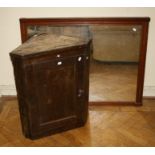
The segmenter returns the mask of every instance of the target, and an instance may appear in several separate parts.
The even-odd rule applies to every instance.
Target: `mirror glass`
[[[84,38],[91,37],[92,41],[90,61],[89,96],[89,101],[93,102],[112,101],[135,101],[136,99],[137,80],[139,59],[140,49],[141,36],[142,26],[138,25],[105,24],[90,24],[88,25],[56,25],[28,26],[27,32],[29,38],[37,34],[48,33],[52,33],[56,35],[64,35],[76,37],[82,37]]]
[[[91,56],[90,71],[90,90],[89,88],[90,93],[89,100],[92,101],[135,101],[136,99],[137,80],[140,49],[141,33],[141,26],[135,25],[91,25],[90,28],[92,36],[93,44],[93,51]]]

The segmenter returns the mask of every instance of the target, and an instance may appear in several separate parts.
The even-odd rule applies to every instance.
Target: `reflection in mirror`
[[[139,25],[113,25],[115,24],[107,25],[109,24],[95,25],[90,24],[88,25],[59,25],[33,26],[29,26],[27,31],[29,38],[35,35],[39,35],[43,33],[52,33],[55,35],[64,35],[76,37],[80,37],[84,38],[91,37],[92,39],[92,50],[90,64],[90,76],[89,101],[95,101],[93,102],[102,101],[135,101],[136,99],[137,78],[139,58],[140,51],[141,33],[142,27]]]
[[[135,101],[136,99],[137,78],[139,57],[140,50],[141,32],[141,26],[131,25],[91,25],[90,28],[93,40],[93,52],[91,56],[90,71],[90,88],[89,92],[90,92],[89,100],[92,101]]]
[[[91,37],[89,36],[90,34],[89,27],[88,25],[84,26],[78,25],[64,25],[66,26],[60,25],[62,26],[58,25],[48,25],[44,26],[45,25],[41,26],[28,26],[28,38],[29,38],[35,35],[39,35],[45,33],[50,33],[54,35],[62,35],[76,37],[81,37],[85,39],[88,37]]]

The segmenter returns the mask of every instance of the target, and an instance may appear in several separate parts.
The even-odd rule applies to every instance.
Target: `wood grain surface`
[[[144,100],[144,105],[140,107],[128,106],[89,106],[89,119],[87,123],[84,127],[64,132],[37,140],[30,140],[24,137],[22,133],[19,116],[17,100],[15,99],[10,100],[2,101],[0,105],[0,146],[155,146],[155,100]]]

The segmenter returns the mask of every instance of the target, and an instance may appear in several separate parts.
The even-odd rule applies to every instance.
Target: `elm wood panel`
[[[75,72],[74,65],[72,66],[68,66],[58,67],[55,69],[51,68],[51,67],[43,69],[36,67],[37,73],[33,76],[35,77],[40,77],[35,80],[36,84],[36,86],[40,85],[40,90],[36,89],[37,91],[38,100],[39,108],[39,113],[41,126],[45,124],[46,123],[51,122],[52,124],[52,120],[59,119],[63,118],[61,117],[66,117],[74,115],[76,111],[76,107],[75,102],[76,104],[76,99],[75,84],[74,86],[75,81],[74,76],[75,78]],[[52,110],[52,114],[51,116],[51,112]]]
[[[74,115],[75,115],[76,109],[76,91],[75,93],[76,87],[75,75],[76,73],[76,67],[74,63],[76,60],[72,58],[73,59],[64,59],[60,61],[53,61],[36,64],[35,65],[33,69],[32,78],[33,79],[31,84],[34,85],[35,100],[37,104],[34,108],[38,107],[38,108],[36,112],[38,112],[37,116],[36,121],[34,120],[35,123],[38,119],[38,122],[39,126],[44,126],[44,124],[48,124],[48,122],[52,124],[52,121],[58,120],[64,117],[68,117]],[[62,65],[57,65],[57,62],[62,62]],[[30,88],[29,92],[32,89]],[[39,85],[39,90],[38,88]],[[40,117],[39,119],[37,118]]]
[[[32,134],[31,138],[39,137],[44,135],[49,134],[53,132],[58,132],[61,128],[62,132],[67,124],[72,124],[72,128],[76,126],[76,122],[77,117],[75,113],[75,104],[73,101],[69,102],[65,102],[63,99],[64,96],[57,91],[58,92],[55,92],[49,96],[51,94],[45,94],[47,91],[47,93],[50,91],[43,89],[45,90],[42,90],[43,86],[41,85],[44,83],[40,83],[40,88],[39,86],[37,87],[36,85],[36,90],[32,90],[35,91],[35,101],[32,106],[31,104],[31,109],[29,110],[32,115],[31,118],[32,127],[31,134]],[[66,96],[64,97],[71,100],[73,96]],[[45,82],[47,83],[52,82],[53,77],[51,80]],[[54,93],[56,94],[55,98],[52,98]],[[52,85],[49,85],[47,89],[50,89],[50,87]],[[51,103],[48,102],[52,100],[54,101]],[[57,71],[57,74],[59,74],[59,71]],[[38,84],[39,82],[41,80],[38,80]],[[44,102],[43,99],[46,99]],[[41,73],[45,73],[45,70],[44,72]],[[67,90],[64,91],[68,92]],[[62,84],[62,82],[59,83]],[[62,89],[64,89],[63,86]],[[55,89],[53,88],[51,88],[51,89]],[[70,88],[71,90],[73,89],[71,88]],[[72,95],[74,95],[73,94],[69,94]],[[44,91],[45,93],[42,92]]]

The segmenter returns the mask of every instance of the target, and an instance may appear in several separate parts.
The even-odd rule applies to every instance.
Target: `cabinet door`
[[[31,68],[31,72],[28,72],[27,79],[30,85],[28,98],[29,98],[30,123],[31,132],[31,136],[36,137],[40,135],[44,135],[46,134],[53,133],[66,130],[78,126],[79,119],[82,119],[80,115],[81,108],[87,106],[84,106],[86,100],[84,98],[84,88],[85,90],[84,81],[84,56],[77,56],[73,57],[69,57],[53,61],[51,60],[35,63]],[[84,111],[82,116],[86,117],[84,113],[88,114]]]

